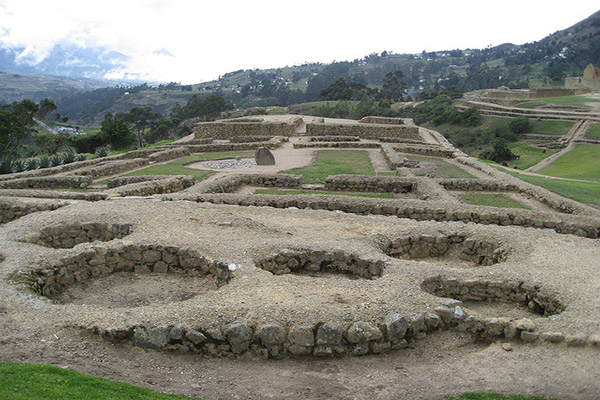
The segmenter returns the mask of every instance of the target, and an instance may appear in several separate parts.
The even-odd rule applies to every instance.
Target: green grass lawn
[[[343,192],[329,191],[295,190],[268,189],[267,189],[260,189],[255,192],[256,194],[279,195],[336,195],[356,197],[377,198],[393,198],[393,194],[389,193],[351,193]]]
[[[538,172],[544,175],[554,176],[575,179],[598,181],[600,182],[600,146],[592,144],[581,144],[576,146],[573,150],[565,154],[549,165]]]
[[[101,378],[84,375],[74,371],[47,365],[31,364],[23,364],[0,361],[0,398],[4,400],[48,399],[67,399],[90,400],[98,399],[159,400],[192,399],[191,397],[180,395],[173,395],[156,392],[152,390],[131,385],[126,383],[116,382]]]
[[[595,123],[591,125],[590,128],[586,134],[585,137],[592,138],[600,138],[600,123]]]
[[[254,151],[238,151],[236,152],[210,152],[186,157],[163,164],[155,165],[139,170],[127,173],[121,176],[159,175],[190,175],[194,176],[196,180],[201,180],[213,173],[212,171],[207,170],[195,169],[186,167],[188,164],[200,161],[218,160],[239,157],[253,157],[255,153]]]
[[[530,208],[507,196],[503,194],[493,193],[488,194],[476,193],[469,193],[461,195],[464,200],[471,204],[476,205],[496,207],[507,208],[513,208],[530,209]]]
[[[492,163],[491,165],[524,181],[544,188],[565,197],[584,203],[600,205],[600,183],[567,181],[535,176],[526,175],[515,172],[509,171]]]
[[[426,162],[430,162],[434,163],[440,172],[446,175],[450,178],[476,178],[475,176],[464,170],[458,166],[450,163],[440,158],[421,156],[409,155],[411,156],[407,156],[408,159],[413,160]]]
[[[570,121],[548,120],[530,120],[530,128],[527,133],[543,134],[548,135],[566,135],[573,126],[574,122]]]
[[[331,175],[347,174],[360,175],[376,175],[367,151],[363,150],[319,150],[317,154],[316,160],[313,164],[303,167],[282,171],[284,173],[299,175],[303,176],[302,183],[325,183],[325,179]]]
[[[508,146],[513,153],[519,156],[519,158],[508,162],[509,167],[521,169],[526,169],[536,164],[545,158],[558,152],[560,150],[543,149],[532,146],[537,142],[530,140],[520,140],[516,142],[509,142]]]
[[[530,101],[518,104],[517,103],[517,107],[526,108],[535,108],[542,105],[554,104],[561,105],[566,105],[585,106],[585,103],[594,102],[600,101],[599,100],[582,96],[560,96],[558,97],[549,97],[545,98],[533,99]]]

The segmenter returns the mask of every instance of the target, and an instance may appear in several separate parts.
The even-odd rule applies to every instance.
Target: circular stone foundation
[[[27,238],[27,242],[38,244],[46,247],[57,248],[71,248],[78,244],[99,241],[106,242],[116,239],[120,239],[130,234],[132,230],[132,224],[83,223],[73,223],[69,224],[54,226],[44,228],[37,233],[32,235]]]

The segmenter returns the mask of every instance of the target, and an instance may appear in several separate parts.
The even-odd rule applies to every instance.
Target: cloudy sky
[[[385,1],[319,0],[279,1],[261,0],[223,0],[219,1],[189,0],[113,0],[93,1],[71,0],[0,0],[0,46],[24,46],[29,59],[42,60],[56,43],[65,41],[83,46],[104,46],[130,56],[127,68],[114,74],[109,78],[121,78],[120,74],[134,74],[145,80],[196,83],[213,79],[226,72],[241,69],[278,67],[303,63],[351,60],[384,50],[403,53],[450,49],[479,48],[508,42],[521,44],[541,39],[548,34],[569,27],[599,10],[598,0],[573,0],[559,5],[547,0],[506,0],[495,2],[472,0]]]

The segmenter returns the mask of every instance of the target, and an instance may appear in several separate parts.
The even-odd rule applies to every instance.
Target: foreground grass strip
[[[588,131],[585,136],[585,137],[590,138],[600,138],[600,123],[595,123],[591,125]]]
[[[549,178],[522,174],[507,170],[496,165],[489,164],[515,177],[527,182],[544,188],[548,190],[570,199],[589,204],[600,205],[600,183],[568,181]]]
[[[194,176],[196,180],[201,180],[212,174],[213,171],[190,168],[185,166],[195,162],[226,159],[238,157],[254,157],[254,151],[239,151],[237,152],[212,152],[186,157],[163,164],[155,165],[139,170],[122,175],[125,176],[155,175],[190,175]]]
[[[538,171],[540,174],[574,179],[600,181],[600,146],[592,144],[579,144],[572,150],[568,152],[546,167]]]
[[[471,204],[476,205],[496,207],[507,208],[513,208],[530,209],[530,208],[507,196],[503,194],[489,194],[471,193],[461,195],[463,199]]]
[[[477,177],[464,170],[458,166],[450,163],[442,159],[433,157],[421,156],[412,156],[407,156],[408,159],[413,160],[427,162],[431,162],[435,164],[440,173],[447,175],[450,178],[475,178]]]
[[[303,176],[302,183],[325,183],[325,179],[331,175],[347,174],[360,175],[376,175],[367,151],[361,150],[321,150],[317,152],[316,161],[312,164],[305,167],[296,168],[281,172]]]
[[[77,372],[47,365],[31,364],[23,364],[0,361],[0,398],[5,400],[44,399],[68,399],[91,400],[99,399],[158,400],[192,399],[191,397],[180,395],[172,395],[157,392],[125,383],[111,381],[103,378],[98,378],[81,374]]]
[[[266,189],[260,189],[255,192],[256,194],[277,195],[336,195],[356,197],[377,198],[393,198],[393,195],[390,193],[357,193],[339,192],[317,191],[308,190],[304,191],[300,190],[288,190]]]
[[[444,400],[560,400],[558,399],[551,399],[543,397],[538,396],[520,395],[505,395],[494,393],[466,393],[456,396],[446,396]]]

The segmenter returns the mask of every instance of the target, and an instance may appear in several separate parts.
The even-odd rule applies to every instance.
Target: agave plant
[[[83,154],[77,154],[76,157],[76,161],[83,161],[87,160],[87,155]]]
[[[50,165],[50,161],[48,157],[46,156],[44,156],[39,159],[39,168],[48,168]]]
[[[63,165],[64,164],[68,164],[74,162],[76,159],[75,152],[74,154],[73,150],[69,149],[67,152],[63,153],[62,158]]]
[[[62,157],[59,155],[55,155],[50,158],[50,166],[53,167],[61,165],[63,161]]]
[[[18,173],[16,172],[21,172],[26,170],[26,166],[25,163],[21,160],[15,160],[12,164],[12,168],[13,172]]]
[[[13,171],[13,160],[11,157],[5,156],[0,156],[0,174],[5,174],[12,173]]]
[[[107,147],[101,147],[96,150],[95,155],[98,158],[100,158],[109,156],[110,152],[109,148]]]
[[[31,159],[26,162],[26,169],[30,171],[33,170],[37,169],[39,167],[39,163],[38,159],[34,159],[36,158],[32,159]]]

